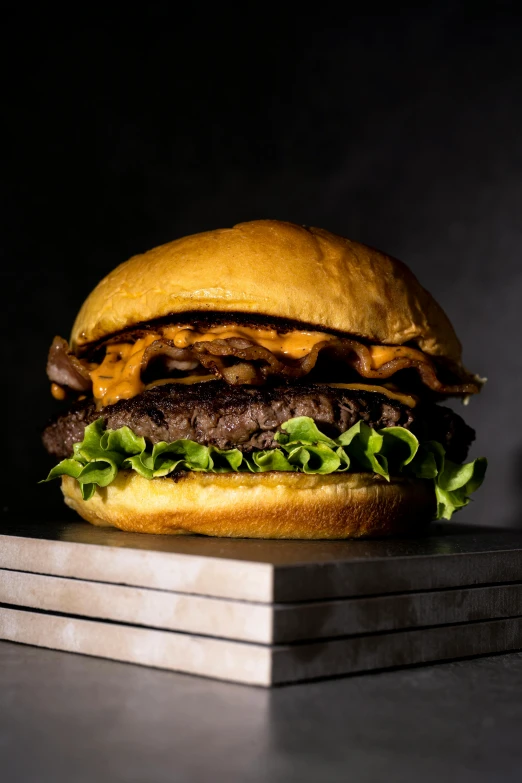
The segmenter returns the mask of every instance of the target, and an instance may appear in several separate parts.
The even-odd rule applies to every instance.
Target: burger
[[[43,432],[44,447],[57,461],[46,480],[60,478],[65,502],[89,523],[142,532],[261,538],[343,538],[407,533],[466,506],[483,479],[487,462],[482,458],[465,463],[475,433],[456,412],[440,403],[452,397],[466,402],[480,390],[484,380],[464,369],[460,343],[447,316],[405,264],[383,253],[320,228],[273,220],[256,220],[180,238],[132,258],[109,273],[90,293],[77,315],[69,340],[56,336],[49,351],[47,370],[53,396],[62,402]]]

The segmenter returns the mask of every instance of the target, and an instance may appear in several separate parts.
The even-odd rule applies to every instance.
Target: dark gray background
[[[518,4],[485,5],[441,2],[416,11],[397,4],[386,13],[346,16],[342,25],[324,24],[318,10],[294,23],[261,10],[230,25],[220,18],[180,23],[154,3],[132,18],[87,17],[61,31],[63,21],[19,7],[6,11],[3,28],[4,225],[2,235],[4,314],[9,356],[4,364],[8,464],[3,509],[63,513],[58,485],[36,485],[49,466],[38,434],[57,404],[50,397],[45,371],[47,349],[55,333],[67,336],[80,303],[104,274],[129,256],[182,235],[259,218],[275,218],[320,226],[372,245],[404,260],[445,308],[463,343],[466,366],[489,379],[483,393],[461,412],[478,433],[473,455],[487,455],[491,463],[485,485],[458,521],[500,525],[522,525],[522,436],[519,413],[522,361],[519,350],[522,277],[522,19]]]

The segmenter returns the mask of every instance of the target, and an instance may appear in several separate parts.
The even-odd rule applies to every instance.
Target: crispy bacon
[[[202,366],[231,385],[262,385],[271,377],[287,380],[297,380],[307,375],[314,369],[320,354],[333,364],[349,366],[365,379],[388,379],[400,370],[412,369],[417,372],[422,383],[432,391],[445,396],[454,395],[461,396],[477,393],[480,387],[469,375],[463,374],[459,378],[463,383],[451,384],[443,383],[439,378],[434,362],[427,356],[418,352],[420,358],[402,356],[387,362],[377,369],[373,365],[371,352],[368,346],[353,339],[337,337],[316,344],[307,355],[299,359],[280,359],[268,349],[244,338],[230,338],[196,342],[188,348],[177,348],[170,340],[159,338],[146,348],[142,357],[141,368],[142,376],[151,362],[161,361],[166,374],[173,371],[190,371]],[[92,366],[72,354],[66,341],[56,336],[50,349],[47,372],[51,381],[78,391],[88,391],[91,387],[89,372]]]
[[[291,377],[291,368],[279,360],[271,351],[244,338],[228,338],[211,341],[203,341],[194,343],[192,347],[200,362],[204,367],[224,379],[231,385],[262,385],[270,375],[278,375],[282,377]],[[233,363],[229,363],[231,358]]]
[[[169,340],[163,339],[158,339],[147,347],[143,355],[141,366],[143,372],[151,361],[155,359],[161,359],[166,371],[178,370],[183,371],[193,370],[198,366],[199,362],[190,349],[178,348]]]
[[[90,390],[92,385],[91,379],[89,374],[90,366],[85,360],[79,359],[70,351],[69,346],[66,340],[56,335],[48,353],[47,368],[47,375],[52,382],[79,392],[84,392]]]
[[[202,365],[232,385],[264,383],[268,377],[275,375],[285,379],[296,379],[304,377],[314,368],[321,352],[326,353],[331,360],[351,366],[364,378],[387,379],[402,369],[414,369],[418,372],[422,382],[432,390],[445,395],[463,395],[477,393],[479,389],[476,383],[444,384],[437,377],[435,366],[427,356],[417,360],[409,357],[400,357],[387,362],[378,369],[373,369],[370,350],[367,346],[357,341],[346,338],[341,338],[317,343],[307,355],[301,359],[283,362],[270,351],[245,339],[235,338],[194,343],[192,347]],[[239,359],[241,364],[227,364],[222,357]],[[248,368],[243,366],[243,362],[247,363]]]
[[[325,344],[321,344],[326,350],[332,359],[350,364],[363,378],[384,379],[389,378],[397,372],[406,369],[413,369],[417,371],[423,384],[438,393],[445,395],[465,395],[478,393],[479,389],[478,385],[471,380],[470,376],[466,377],[466,383],[458,384],[444,384],[438,379],[435,364],[423,353],[421,359],[414,359],[410,357],[399,357],[383,364],[379,369],[373,369],[370,350],[366,345],[346,338],[338,338]]]

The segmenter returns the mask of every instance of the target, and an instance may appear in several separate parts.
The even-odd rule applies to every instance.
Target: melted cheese
[[[66,397],[66,392],[64,388],[58,384],[53,382],[51,385],[51,393],[54,398],[58,400],[64,400]]]
[[[408,358],[417,361],[426,361],[425,357],[421,351],[407,346],[391,346],[371,345],[369,349],[371,357],[372,369],[377,370],[381,368],[386,363],[395,359],[404,358]]]
[[[141,365],[144,353],[147,347],[158,338],[157,334],[151,333],[133,343],[117,343],[107,346],[106,356],[101,364],[89,373],[93,384],[93,395],[96,401],[103,405],[110,405],[121,399],[128,399],[142,392],[144,387],[141,377]]]
[[[218,377],[214,375],[192,375],[183,377],[159,379],[150,383],[145,386],[145,391],[156,386],[171,384],[191,385],[202,382],[217,381]]]
[[[396,400],[410,407],[415,407],[417,402],[415,398],[411,396],[390,390],[382,386],[359,383],[327,383],[326,385],[336,388],[341,388],[351,390],[358,390],[379,393],[384,395],[391,399]]]
[[[141,379],[141,368],[144,352],[155,340],[163,338],[173,342],[177,348],[188,348],[196,342],[232,338],[248,339],[280,356],[289,359],[298,359],[309,354],[316,344],[333,339],[331,334],[309,331],[297,331],[281,334],[274,330],[232,325],[212,327],[202,333],[190,326],[166,326],[133,342],[108,344],[104,360],[90,372],[94,397],[98,405],[110,405],[121,399],[128,399],[140,393],[146,388],[164,383],[174,383],[189,384],[212,380],[215,376],[187,376],[179,378],[162,379],[146,386]],[[425,358],[421,352],[405,346],[375,346],[369,346],[373,369],[378,369],[392,359],[406,357],[417,360]],[[417,403],[413,397],[397,393],[380,386],[364,384],[352,384],[332,383],[332,387],[378,392],[412,407]]]
[[[172,341],[177,348],[186,348],[199,341],[205,341],[235,337],[251,340],[278,355],[292,359],[297,359],[307,355],[317,343],[333,339],[331,335],[319,332],[303,331],[295,331],[280,335],[276,330],[261,329],[233,325],[213,327],[204,332],[197,331],[190,326],[167,326],[156,332],[151,332],[134,343],[116,343],[108,345],[106,355],[102,363],[89,373],[93,384],[93,394],[98,405],[110,405],[121,399],[128,399],[142,392],[145,387],[141,379],[141,366],[145,349],[156,340],[162,338]],[[186,379],[176,379],[182,383],[191,383]]]
[[[177,348],[186,348],[199,341],[210,341],[218,339],[241,338],[249,340],[271,351],[274,355],[292,359],[298,359],[309,354],[317,343],[334,339],[333,336],[325,333],[308,331],[297,331],[281,334],[275,330],[261,329],[245,326],[228,325],[213,327],[204,332],[200,332],[189,326],[175,327],[166,327],[163,331],[164,337],[173,341]]]

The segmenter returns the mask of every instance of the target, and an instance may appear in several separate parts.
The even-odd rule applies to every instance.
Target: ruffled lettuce
[[[72,457],[61,462],[52,469],[45,482],[66,474],[78,480],[84,500],[90,499],[98,487],[108,486],[115,478],[119,470],[133,470],[148,479],[160,478],[181,470],[221,473],[244,471],[255,473],[270,471],[291,471],[312,474],[326,474],[351,470],[375,473],[389,481],[391,476],[400,474],[433,481],[437,505],[436,518],[450,519],[453,512],[467,505],[471,494],[479,488],[484,478],[487,464],[486,459],[480,458],[459,466],[446,458],[444,447],[436,441],[420,442],[411,432],[399,426],[375,430],[361,420],[334,440],[319,430],[313,419],[304,416],[287,420],[275,436],[278,447],[245,454],[237,449],[224,449],[202,445],[190,440],[178,440],[170,443],[160,442],[152,446],[127,427],[107,431],[101,418],[86,427],[83,442],[74,444]]]

